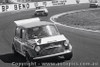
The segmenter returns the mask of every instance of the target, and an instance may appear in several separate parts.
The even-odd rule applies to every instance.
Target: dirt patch
[[[65,24],[69,26],[78,27],[87,29],[96,30],[100,30],[100,10],[92,10],[90,11],[78,12],[76,13],[64,15],[60,17],[57,19],[55,19],[56,21],[61,23],[64,24]]]

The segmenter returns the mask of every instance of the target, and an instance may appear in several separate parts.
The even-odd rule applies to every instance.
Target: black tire
[[[71,60],[72,56],[73,58],[73,53],[72,52],[68,54],[65,54],[64,56],[64,60]]]
[[[31,59],[29,53],[27,51],[25,52],[26,62],[31,63]]]
[[[14,44],[12,44],[12,50],[15,56],[18,56],[19,54],[15,49]]]

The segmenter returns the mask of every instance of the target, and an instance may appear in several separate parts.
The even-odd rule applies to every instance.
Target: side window
[[[26,31],[24,29],[20,29],[20,38],[25,39],[26,38],[25,35]]]
[[[26,30],[23,29],[22,32],[22,38],[25,39],[26,39]]]
[[[15,32],[15,36],[22,39],[23,38],[24,40],[25,36],[25,32],[27,32],[25,30],[18,27],[17,27]]]
[[[20,31],[20,38],[23,38],[23,33],[21,28]]]
[[[15,36],[18,37],[20,36],[20,28],[17,27],[15,31]]]
[[[19,38],[22,38],[23,37],[23,33],[21,28],[17,27],[15,32],[15,36]]]

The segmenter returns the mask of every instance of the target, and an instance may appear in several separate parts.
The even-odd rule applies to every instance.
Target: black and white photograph
[[[100,67],[100,0],[0,0],[0,67]]]

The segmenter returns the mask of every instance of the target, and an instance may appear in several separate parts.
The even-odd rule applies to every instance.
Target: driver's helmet
[[[38,37],[39,34],[42,29],[41,27],[34,27],[36,28],[31,28],[28,30],[29,38],[34,38]]]

